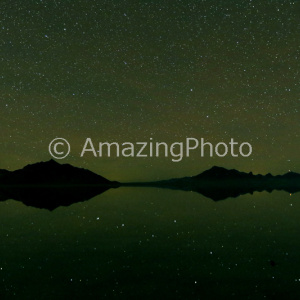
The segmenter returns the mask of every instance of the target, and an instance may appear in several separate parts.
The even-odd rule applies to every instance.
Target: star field
[[[61,162],[87,168],[111,179],[124,181],[160,179],[181,176],[194,175],[214,165],[235,168],[242,171],[279,174],[292,170],[299,172],[300,94],[299,84],[300,28],[300,1],[225,1],[129,1],[20,1],[3,1],[0,7],[0,111],[1,145],[0,168],[13,170],[38,161],[50,159],[48,144],[56,137],[66,138],[72,146],[71,156]],[[239,142],[250,142],[253,147],[253,154],[248,158],[202,158],[196,153],[176,164],[165,158],[108,158],[80,157],[79,153],[87,136],[98,142],[134,142],[152,139],[170,143],[183,140],[187,137],[204,138],[212,143],[227,142],[232,138]]]

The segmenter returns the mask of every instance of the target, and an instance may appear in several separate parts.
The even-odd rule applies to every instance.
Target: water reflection
[[[0,235],[0,293],[1,299],[11,298],[14,294],[17,298],[47,299],[73,297],[77,299],[94,296],[98,299],[158,298],[173,299],[214,299],[218,297],[229,297],[257,299],[282,297],[295,299],[299,296],[300,274],[299,266],[300,260],[299,224],[300,198],[298,194],[292,195],[282,192],[266,193],[256,193],[216,203],[196,193],[152,188],[121,188],[110,190],[88,201],[65,207],[60,207],[51,212],[26,206],[19,202],[11,200],[0,203],[0,216],[1,220]]]
[[[109,189],[109,187],[101,186],[83,186],[75,187],[77,186],[67,187],[56,186],[50,187],[45,186],[43,187],[39,186],[33,187],[25,187],[16,186],[12,187],[7,187],[0,189],[0,201],[5,201],[9,199],[13,199],[19,201],[28,206],[47,209],[51,211],[61,206],[67,206],[71,205],[75,203],[87,201],[94,197],[103,193]]]
[[[24,186],[0,187],[0,201],[5,201],[9,199],[13,199],[21,202],[28,206],[47,209],[51,211],[61,206],[68,206],[75,203],[87,201],[109,190],[110,186],[99,186],[93,185],[87,186],[81,186]],[[266,188],[263,186],[252,186],[245,183],[242,185],[232,185],[224,183],[223,185],[207,185],[199,186],[199,183],[195,186],[180,186],[176,185],[172,186],[159,186],[162,188],[177,190],[181,190],[189,192],[195,192],[215,201],[224,200],[228,198],[235,198],[245,194],[252,194],[257,191],[261,192],[266,190],[270,193],[276,189],[272,188]],[[299,191],[299,187],[295,185],[290,187],[281,189],[291,194]],[[155,182],[154,185],[144,184],[148,189],[144,189],[147,194],[151,188],[156,187]],[[143,183],[136,186],[132,184],[126,186],[143,187]]]

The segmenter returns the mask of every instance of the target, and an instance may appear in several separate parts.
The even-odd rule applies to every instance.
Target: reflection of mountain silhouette
[[[209,198],[215,201],[223,200],[229,198],[235,198],[242,195],[247,194],[252,194],[255,192],[259,192],[266,191],[270,193],[275,190],[281,190],[285,191],[289,193],[294,193],[300,191],[300,188],[296,189],[297,188],[277,188],[269,186],[264,186],[266,187],[260,186],[255,187],[253,186],[240,186],[237,184],[231,184],[229,182],[227,186],[214,185],[203,187],[199,187],[195,186],[188,189],[186,187],[180,188],[173,186],[167,188],[173,189],[186,190],[196,192],[201,194],[208,198]]]
[[[12,199],[23,202],[25,205],[34,207],[39,208],[44,208],[52,211],[53,210],[61,206],[68,206],[75,203],[80,202],[86,201],[94,197],[107,191],[110,187],[92,185],[90,186],[47,186],[33,186],[27,187],[23,186],[13,187],[5,187],[1,189],[0,194],[0,201],[4,201],[10,199]]]
[[[42,162],[27,166],[22,169],[11,172],[4,170],[0,170],[0,201],[4,201],[10,199],[18,200],[29,206],[52,210],[60,206],[67,206],[71,204],[88,200],[102,193],[111,188],[119,187],[119,183],[110,181],[103,177],[88,170],[75,167],[68,164],[60,164],[52,160],[46,162]]]
[[[274,190],[282,190],[290,193],[294,193],[300,191],[300,174],[292,172],[282,175],[274,176],[270,174],[264,175],[253,175],[252,172],[248,173],[240,172],[236,170],[229,170],[219,167],[214,167],[198,175],[191,177],[180,178],[155,182],[143,183],[134,183],[122,184],[126,186],[142,186],[167,188],[176,190],[193,191],[201,194],[215,201],[222,200],[231,197],[237,197],[248,193],[252,194],[256,191],[266,191],[271,192]]]
[[[266,191],[281,190],[293,193],[300,191],[300,174],[290,172],[284,175],[274,176],[270,174],[264,175],[253,175],[252,172],[248,173],[240,172],[236,170],[229,170],[219,167],[214,167],[198,175],[191,177],[180,178],[156,182],[136,183],[125,183],[121,184],[117,182],[109,180],[88,170],[77,168],[67,164],[59,164],[51,159],[50,161],[29,165],[20,170],[11,172],[4,170],[0,170],[0,201],[4,201],[10,199],[14,199],[22,202],[27,205],[52,210],[60,206],[67,206],[71,204],[88,200],[102,193],[111,188],[115,188],[121,186],[157,187],[178,190],[193,191],[201,194],[216,201],[225,199],[229,197],[237,197],[241,195],[258,191]]]

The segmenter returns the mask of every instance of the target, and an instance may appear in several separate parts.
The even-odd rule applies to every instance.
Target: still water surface
[[[286,192],[256,193],[215,202],[196,193],[152,188],[120,188],[110,190],[86,202],[74,204],[68,207],[61,207],[51,212],[44,209],[32,208],[13,200],[0,203],[0,299],[82,299],[86,298],[107,299],[215,299],[221,297],[241,299],[299,299],[300,295],[300,194],[290,195]]]

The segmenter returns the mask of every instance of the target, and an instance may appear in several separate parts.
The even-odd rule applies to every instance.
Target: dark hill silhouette
[[[252,172],[248,173],[241,172],[234,169],[229,170],[225,168],[216,166],[215,166],[208,170],[207,170],[200,174],[192,177],[192,178],[197,179],[222,179],[226,178],[237,179],[248,179],[253,177],[254,176]]]
[[[10,172],[10,171],[2,169],[0,169],[0,178],[5,176],[9,174]]]
[[[67,206],[71,204],[88,200],[102,193],[111,188],[115,188],[119,186],[118,182],[109,180],[86,169],[78,168],[68,164],[60,164],[51,159],[50,161],[27,165],[22,169],[14,171],[0,170],[0,201],[11,199],[23,202],[25,205],[52,210],[60,206]]]
[[[227,179],[225,180],[232,179],[248,179],[275,178],[280,178],[285,179],[283,178],[294,179],[300,179],[300,174],[293,172],[289,172],[283,175],[280,175],[274,176],[270,173],[269,173],[265,175],[260,175],[262,174],[255,175],[251,172],[249,173],[241,172],[237,170],[233,169],[228,170],[228,169],[221,167],[215,166],[210,169],[203,172],[197,175],[192,177],[192,178],[197,179],[220,179],[222,180]]]
[[[283,178],[294,179],[300,179],[300,174],[293,172],[289,172],[283,175],[278,175],[275,177],[279,178]]]
[[[229,197],[237,197],[241,195],[249,193],[251,194],[256,191],[266,191],[271,192],[274,190],[282,190],[290,193],[294,193],[300,191],[300,174],[292,172],[287,173],[283,175],[274,176],[269,173],[266,175],[253,175],[252,171],[251,173],[240,172],[234,169],[229,170],[225,168],[215,166],[210,169],[203,172],[195,176],[190,177],[178,178],[156,182],[140,183],[127,183],[121,185],[132,186],[148,186],[166,188],[177,190],[190,191],[194,191],[214,200],[214,201],[223,200]]]
[[[95,185],[117,185],[117,182],[112,182],[107,179],[88,170],[80,168],[78,168],[68,164],[60,164],[53,160],[51,160],[46,162],[42,162],[25,166],[23,169],[18,170],[11,172],[4,173],[3,171],[3,175],[0,179],[0,183],[7,185],[9,184],[16,185],[85,185]]]
[[[60,206],[66,206],[78,202],[85,201],[96,196],[111,188],[116,188],[120,186],[133,186],[156,187],[187,191],[193,191],[201,194],[216,201],[258,191],[266,191],[281,190],[293,193],[300,191],[300,174],[292,172],[281,175],[274,176],[269,173],[265,175],[241,172],[234,169],[229,170],[225,168],[216,166],[195,176],[167,180],[155,182],[125,183],[122,184],[118,182],[109,180],[88,170],[72,166],[68,164],[60,164],[52,160],[46,162],[42,162],[26,166],[22,169],[14,171],[0,170],[0,201],[4,201],[10,199],[14,199],[22,202],[27,205],[52,210]]]

